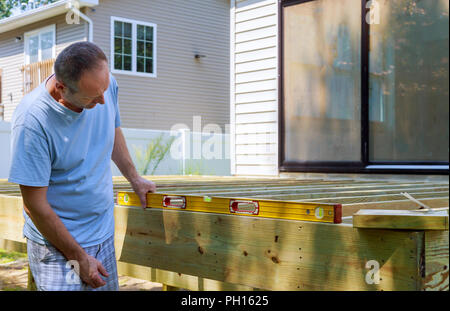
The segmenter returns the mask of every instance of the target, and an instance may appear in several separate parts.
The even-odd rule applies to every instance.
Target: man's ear
[[[55,86],[57,90],[58,90],[62,92],[63,92],[66,87],[64,84],[56,80]]]

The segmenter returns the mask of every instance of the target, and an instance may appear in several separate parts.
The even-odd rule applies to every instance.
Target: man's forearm
[[[112,155],[112,159],[115,163],[121,172],[127,179],[130,183],[134,191],[139,197],[141,202],[142,208],[146,209],[147,205],[147,193],[156,191],[156,184],[142,177],[138,174],[132,161],[122,132],[120,128],[116,128],[114,145]]]
[[[122,174],[127,180],[131,182],[139,177],[128,150],[125,139],[121,130],[119,126],[115,132],[115,140],[112,155],[112,159]]]
[[[86,254],[82,247],[79,245],[69,232],[58,216],[53,210],[46,200],[40,198],[32,197],[35,195],[22,186],[21,188],[25,206],[24,207],[26,212],[42,235],[54,246],[63,253],[68,260],[76,260],[80,261]]]

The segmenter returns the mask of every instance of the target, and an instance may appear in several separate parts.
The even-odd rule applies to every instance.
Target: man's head
[[[103,94],[107,89],[109,85],[109,70],[106,56],[98,46],[90,42],[77,42],[65,48],[58,56],[55,62],[54,66],[56,82],[56,88],[64,101],[78,108],[84,109],[85,108],[89,109],[94,107],[97,103],[104,104],[104,99]]]

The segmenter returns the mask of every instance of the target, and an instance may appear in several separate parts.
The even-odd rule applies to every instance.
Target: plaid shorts
[[[99,273],[100,277],[107,283],[104,286],[94,289],[81,280],[75,271],[78,270],[76,266],[77,262],[68,261],[61,252],[51,245],[43,245],[27,239],[27,249],[29,265],[38,290],[43,291],[115,291],[119,290],[117,270],[114,243],[114,235],[102,243],[98,245],[91,246],[84,249],[86,253],[92,256],[102,263],[109,275],[108,277],[104,277]]]

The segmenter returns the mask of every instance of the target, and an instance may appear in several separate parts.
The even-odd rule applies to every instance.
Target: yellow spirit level
[[[306,203],[288,201],[268,200],[264,200],[248,198],[233,198],[187,195],[180,195],[153,193],[147,193],[147,208],[154,208],[178,210],[213,213],[227,214],[257,217],[264,217],[297,220],[331,223],[342,223],[342,204]],[[142,206],[139,197],[133,192],[117,192],[117,204],[125,206]]]

